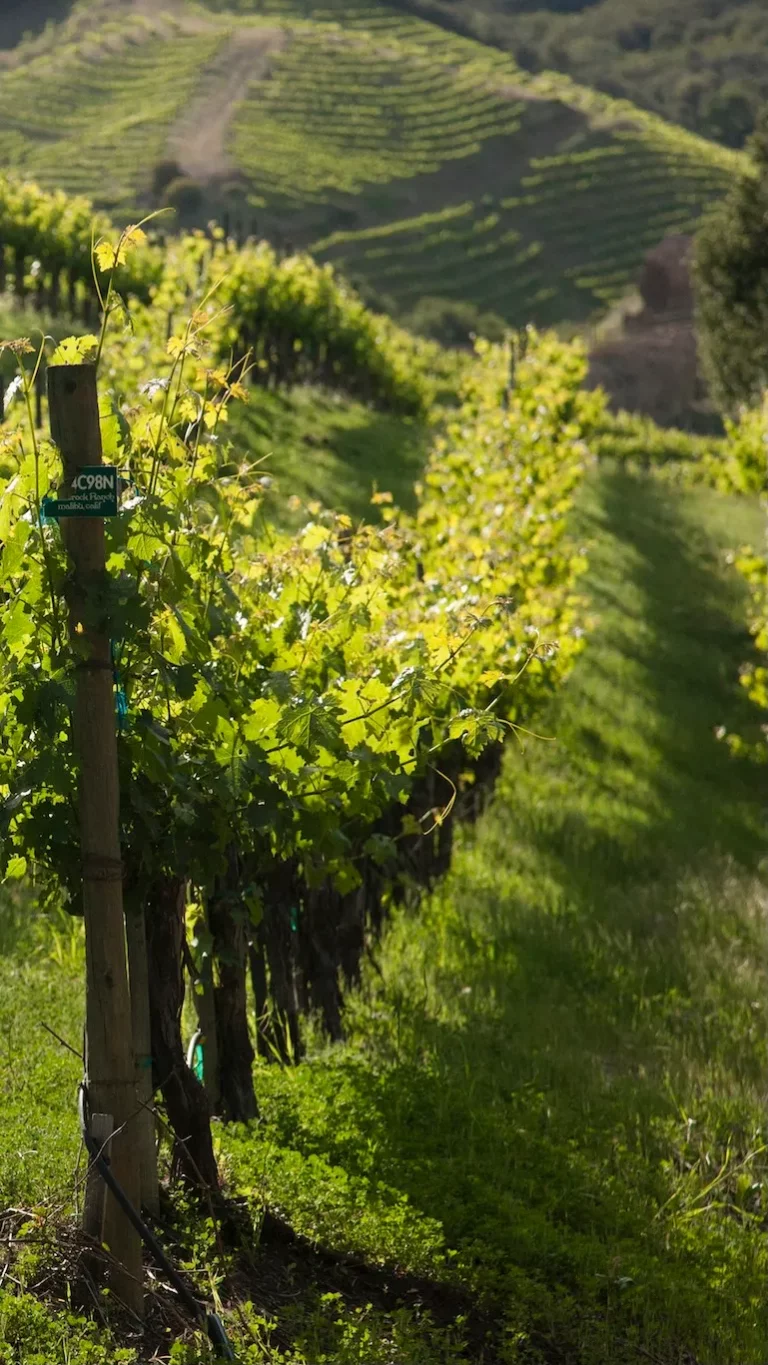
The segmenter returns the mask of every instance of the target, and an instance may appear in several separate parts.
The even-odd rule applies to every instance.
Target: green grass
[[[576,322],[601,314],[634,280],[645,251],[667,233],[691,231],[710,202],[723,194],[741,161],[741,156],[555,74],[528,75],[510,56],[374,0],[244,0],[198,6],[189,0],[171,16],[126,17],[108,0],[82,0],[55,40],[45,37],[0,78],[0,126],[7,165],[52,185],[88,192],[126,216],[146,197],[154,163],[169,154],[199,169],[195,145],[223,107],[224,124],[207,153],[211,178],[200,221],[223,208],[222,185],[238,178],[261,232],[309,249],[347,273],[366,293],[406,315],[424,295],[462,301],[502,315],[510,324]],[[266,40],[249,76],[238,41],[261,35]]]
[[[351,1016],[348,1046],[317,1055],[297,1072],[259,1071],[263,1126],[226,1141],[238,1185],[265,1192],[305,1230],[338,1246],[469,1283],[505,1325],[508,1360],[628,1361],[696,1359],[711,1365],[759,1361],[768,1347],[762,1283],[766,1268],[762,1223],[768,1203],[762,1131],[766,1051],[766,959],[757,871],[764,852],[764,773],[733,762],[713,733],[720,722],[737,723],[748,705],[736,680],[747,647],[739,585],[722,561],[723,547],[760,532],[757,508],[703,492],[680,494],[641,477],[606,470],[582,507],[582,533],[596,539],[589,588],[598,627],[560,702],[543,727],[556,743],[528,741],[524,757],[510,747],[501,788],[476,834],[465,834],[448,881],[418,914],[400,913]]]
[[[232,407],[231,433],[239,449],[246,448],[251,459],[259,462],[272,487],[264,505],[268,515],[286,525],[306,515],[306,504],[317,499],[327,507],[343,508],[355,519],[372,519],[371,496],[375,490],[392,493],[396,505],[412,509],[415,503],[413,488],[421,473],[429,442],[428,430],[418,422],[375,411],[340,396],[317,389],[299,388],[288,394],[273,394],[254,388],[247,405]]]
[[[0,1150],[0,1210],[11,1207],[32,1208],[39,1204],[68,1208],[73,1202],[79,1141],[76,1121],[75,1088],[80,1078],[77,1061],[51,1038],[42,1025],[55,1029],[79,1050],[82,1042],[82,924],[62,914],[53,921],[39,915],[28,897],[14,897],[0,889],[0,1035],[3,1039],[0,1078],[3,1112],[3,1135]]]
[[[724,558],[727,548],[762,535],[762,515],[755,501],[671,487],[604,463],[582,498],[576,531],[592,548],[587,591],[594,624],[586,650],[551,713],[537,724],[553,741],[526,739],[524,754],[511,744],[496,797],[475,831],[463,831],[448,879],[418,910],[398,912],[348,1013],[348,1043],[330,1050],[316,1040],[307,1063],[294,1071],[262,1066],[256,1072],[263,1119],[255,1128],[222,1133],[223,1156],[233,1190],[279,1209],[305,1236],[386,1267],[393,1294],[407,1272],[422,1279],[404,1307],[382,1302],[358,1268],[346,1281],[319,1259],[314,1297],[303,1286],[276,1305],[257,1275],[245,1313],[258,1346],[231,1320],[248,1362],[377,1365],[542,1364],[623,1365],[649,1358],[663,1365],[754,1365],[768,1355],[764,1293],[768,1166],[763,1149],[768,977],[759,875],[765,851],[763,770],[732,759],[714,731],[741,727],[752,712],[737,673],[749,651],[741,583]],[[12,912],[5,900],[0,917],[0,1092],[5,1097],[0,1172],[0,1206],[68,1202],[76,1150],[73,1092],[79,1065],[39,1027],[44,1019],[77,1046],[80,1021],[80,944],[65,920],[54,935],[22,904]],[[61,1324],[37,1323],[31,1302],[18,1300],[4,1338],[17,1341],[23,1328],[48,1362]],[[430,1321],[428,1283],[462,1285],[469,1297],[446,1301],[465,1322]],[[113,1360],[113,1347],[93,1348],[88,1365]],[[32,1346],[8,1360],[32,1362]],[[201,1360],[197,1346],[178,1361]]]

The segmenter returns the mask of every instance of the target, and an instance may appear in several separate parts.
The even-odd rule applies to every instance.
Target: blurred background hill
[[[346,276],[372,307],[447,345],[466,345],[477,331],[492,338],[531,322],[586,333],[596,353],[593,375],[622,403],[640,407],[664,421],[694,421],[705,398],[697,368],[690,288],[672,298],[662,278],[673,253],[686,263],[691,234],[746,164],[740,150],[768,87],[764,53],[768,14],[753,1],[683,0],[672,9],[660,0],[551,0],[398,0],[72,0],[7,0],[0,22],[0,162],[5,170],[90,198],[124,222],[148,210],[170,206],[180,228],[201,228],[214,219],[236,238],[267,237],[283,252],[305,249]]]
[[[549,68],[569,72],[574,78],[617,97],[629,99],[703,135],[739,148],[754,127],[757,111],[768,94],[768,68],[764,57],[768,43],[768,8],[756,0],[626,0],[407,0],[409,8],[510,51],[531,72]]]

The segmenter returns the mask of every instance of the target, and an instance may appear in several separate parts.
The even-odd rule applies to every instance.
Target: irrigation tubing
[[[87,1117],[87,1087],[83,1081],[78,1089],[78,1107],[82,1139],[90,1159],[119,1205],[141,1237],[145,1245],[166,1274],[177,1294],[202,1329],[206,1332],[220,1359],[232,1361],[236,1358],[220,1317],[214,1313],[209,1313],[201,1302],[197,1299],[173,1265],[151,1230],[144,1222],[112,1172],[108,1158],[90,1132]]]

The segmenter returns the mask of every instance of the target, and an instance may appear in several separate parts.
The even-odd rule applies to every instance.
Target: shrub
[[[406,319],[406,324],[410,330],[446,346],[471,350],[475,337],[482,337],[494,342],[502,341],[507,330],[505,320],[493,312],[483,312],[473,304],[439,298],[428,297],[421,300]]]
[[[204,191],[201,183],[192,177],[179,176],[167,185],[163,194],[163,205],[174,208],[182,218],[190,218],[200,211],[204,198]]]
[[[164,159],[157,163],[153,169],[152,176],[152,193],[156,198],[160,198],[169,185],[183,177],[183,172],[177,161],[170,159]]]
[[[702,112],[705,131],[712,137],[728,146],[741,148],[755,128],[757,105],[757,98],[751,90],[739,82],[733,81],[727,83],[713,93],[705,103]]]

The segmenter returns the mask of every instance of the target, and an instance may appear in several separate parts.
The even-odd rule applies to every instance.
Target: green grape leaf
[[[297,707],[282,712],[277,731],[279,737],[286,739],[295,747],[307,750],[322,745],[333,750],[338,749],[340,734],[338,722],[323,705],[320,699],[312,699]]]
[[[98,337],[91,334],[79,336],[73,336],[63,339],[59,344],[49,364],[56,365],[71,365],[83,363],[93,358],[95,352],[98,346]]]
[[[0,581],[6,582],[18,572],[24,560],[24,555],[31,528],[30,523],[25,521],[17,521],[10,536],[6,541],[0,562]]]
[[[22,602],[17,599],[5,618],[2,633],[4,639],[10,651],[16,658],[20,658],[24,652],[27,643],[34,633],[34,628]]]
[[[272,697],[258,699],[252,703],[246,720],[243,727],[244,738],[249,742],[256,743],[268,735],[274,735],[277,729],[282,712],[279,702]]]
[[[7,880],[19,879],[25,876],[28,864],[25,856],[14,856],[9,861],[6,867],[5,878]]]

